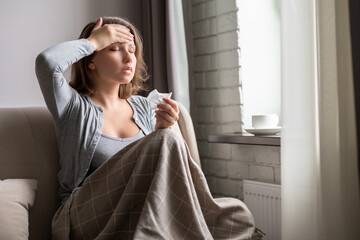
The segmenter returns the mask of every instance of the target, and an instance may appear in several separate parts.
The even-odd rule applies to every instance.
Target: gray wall
[[[139,28],[142,20],[139,13],[139,4],[140,0],[133,1],[119,0],[106,0],[102,1],[94,0],[31,0],[0,0],[0,92],[0,107],[44,106],[45,104],[35,75],[34,66],[35,59],[38,53],[51,46],[59,42],[70,40],[77,39],[83,27],[90,21],[94,21],[100,16],[119,16],[126,17],[131,21]]]

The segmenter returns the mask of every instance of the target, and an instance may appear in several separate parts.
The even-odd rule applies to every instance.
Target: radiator
[[[244,180],[243,182],[244,202],[252,213],[253,214],[256,226],[263,232],[267,235],[262,239],[267,240],[281,240],[281,185],[272,184],[254,181]]]

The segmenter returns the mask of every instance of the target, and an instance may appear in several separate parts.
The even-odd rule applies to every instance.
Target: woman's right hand
[[[94,45],[94,51],[99,51],[103,49],[113,43],[118,42],[129,42],[133,41],[133,36],[130,32],[130,29],[122,25],[116,24],[106,24],[102,27],[103,19],[100,17],[97,22],[90,35],[87,39],[89,41]]]

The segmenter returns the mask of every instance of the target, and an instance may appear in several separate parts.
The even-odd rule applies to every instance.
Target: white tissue
[[[167,93],[159,93],[156,89],[149,93],[149,94],[147,98],[148,103],[150,108],[153,110],[157,109],[157,105],[160,104],[164,104],[165,102],[163,100],[164,97],[169,98],[171,97],[172,93],[173,92]]]

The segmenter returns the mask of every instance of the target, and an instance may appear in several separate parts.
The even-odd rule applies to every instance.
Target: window
[[[256,114],[276,113],[281,120],[281,37],[280,14],[280,0],[238,0],[238,19],[240,31],[239,32],[239,43],[241,51],[241,73],[242,79],[244,126],[246,128],[251,126],[251,115]]]

